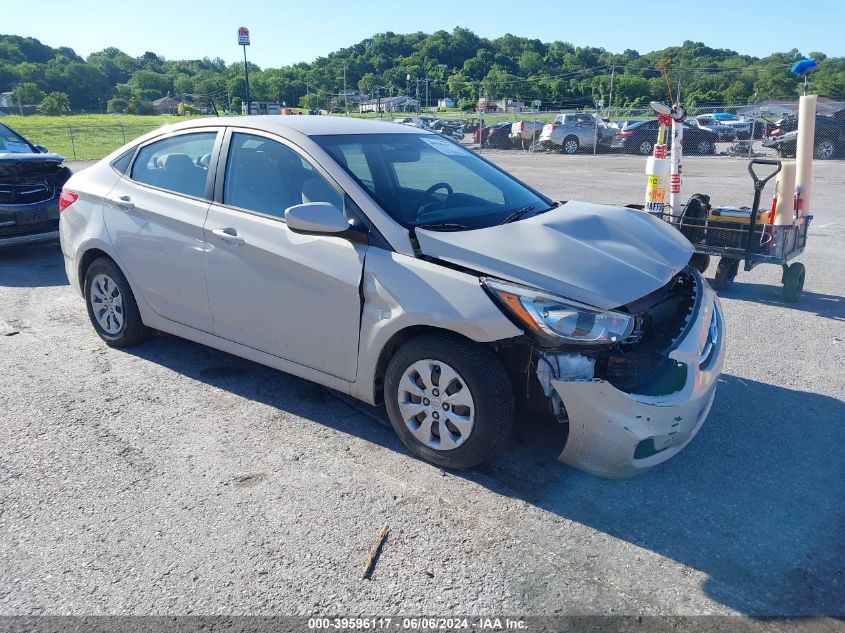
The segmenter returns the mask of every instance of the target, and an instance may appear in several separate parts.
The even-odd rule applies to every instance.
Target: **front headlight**
[[[537,289],[492,279],[486,278],[481,281],[500,302],[504,308],[530,331],[552,344],[566,343],[591,346],[608,345],[624,341],[631,335],[634,327],[634,319],[631,315],[619,312],[602,310],[549,294]]]

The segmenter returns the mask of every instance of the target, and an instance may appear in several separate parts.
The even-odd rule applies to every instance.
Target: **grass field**
[[[160,126],[185,119],[185,117],[170,115],[147,116],[79,115],[57,117],[45,116],[24,116],[10,115],[0,120],[27,138],[30,142],[47,147],[50,151],[58,153],[71,160],[93,160],[101,158],[125,143]]]
[[[58,153],[70,160],[98,160],[127,142],[160,126],[187,119],[176,115],[138,116],[134,115],[100,115],[89,114],[54,117],[37,115],[27,116],[10,115],[0,119],[35,144],[47,147],[50,151]],[[512,114],[488,113],[483,116],[486,125],[507,121],[530,120],[552,122],[557,112],[543,112],[536,114],[530,113]],[[463,113],[457,110],[423,115],[447,119],[477,122],[479,116],[475,113]],[[378,119],[389,121],[395,118],[420,115],[413,113],[398,113],[349,113],[350,117]]]

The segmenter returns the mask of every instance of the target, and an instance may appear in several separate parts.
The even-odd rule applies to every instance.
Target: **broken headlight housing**
[[[633,332],[635,320],[632,315],[611,310],[603,310],[550,294],[538,289],[484,277],[482,283],[513,318],[539,339],[549,345],[570,344],[584,346],[608,346],[625,341]]]

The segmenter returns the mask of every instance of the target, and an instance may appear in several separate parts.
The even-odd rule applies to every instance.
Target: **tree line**
[[[796,98],[803,86],[788,70],[804,53],[794,49],[759,58],[687,40],[678,46],[642,54],[630,48],[619,54],[594,47],[577,47],[563,41],[547,42],[508,34],[495,39],[481,38],[468,29],[456,28],[450,32],[397,34],[384,32],[310,62],[264,69],[249,63],[250,98],[309,108],[342,108],[344,87],[375,98],[407,94],[424,99],[427,87],[431,103],[446,95],[467,109],[480,97],[542,102],[542,107],[557,108],[592,106],[597,99],[615,107],[644,107],[650,100],[666,98],[666,84],[654,64],[667,57],[673,58],[669,70],[673,90],[680,88],[684,102],[690,106],[740,104],[769,99]],[[167,60],[151,51],[135,58],[112,46],[83,58],[69,47],[52,48],[31,37],[0,35],[0,92],[12,92],[12,104],[38,105],[44,113],[93,112],[151,113],[151,102],[171,93],[197,105],[239,110],[246,95],[242,63],[227,64],[223,59]],[[820,62],[812,81],[813,93],[845,101],[845,57],[827,57],[822,52],[806,51]]]

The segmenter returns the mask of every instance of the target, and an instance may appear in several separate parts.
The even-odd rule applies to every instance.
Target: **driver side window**
[[[260,136],[242,133],[233,133],[230,142],[225,174],[223,197],[223,204],[283,219],[285,210],[292,206],[309,202],[328,202],[343,210],[342,197],[315,168],[294,151],[282,143]]]

